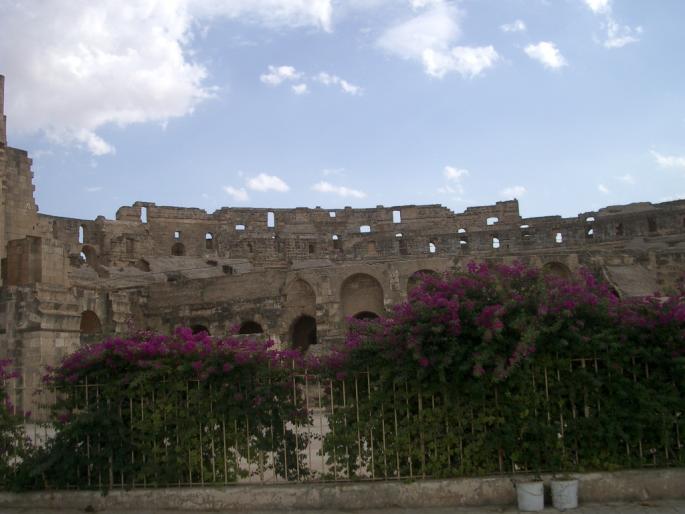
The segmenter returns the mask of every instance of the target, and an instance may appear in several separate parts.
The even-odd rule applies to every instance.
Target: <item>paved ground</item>
[[[581,505],[577,510],[569,511],[578,514],[685,514],[685,499],[676,501],[651,501],[635,503],[618,503]],[[366,510],[290,510],[278,511],[297,514],[397,514],[514,514],[520,512],[514,507],[481,507],[479,508],[462,508],[388,509]],[[82,514],[86,511],[79,510],[19,509],[6,509],[0,508],[0,514],[53,514],[60,512],[67,514]],[[189,511],[146,511],[136,511],[136,514],[209,514],[211,512]],[[124,511],[106,510],[108,511],[97,511],[101,514],[121,514],[134,511]],[[244,514],[276,514],[277,511],[250,511]],[[544,513],[555,513],[560,512],[550,507],[545,509]],[[234,513],[239,511],[224,511]],[[211,514],[217,514],[213,510]]]

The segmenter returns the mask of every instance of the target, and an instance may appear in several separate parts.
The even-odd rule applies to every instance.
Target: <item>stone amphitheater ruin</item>
[[[58,362],[63,356],[89,340],[127,332],[131,324],[168,333],[182,325],[220,335],[237,325],[241,334],[260,334],[311,352],[324,352],[344,340],[349,317],[375,317],[403,299],[419,274],[461,270],[470,261],[511,262],[517,260],[564,275],[584,265],[606,279],[621,296],[638,296],[671,289],[685,271],[685,200],[612,206],[570,218],[555,216],[521,218],[516,199],[454,212],[440,205],[411,205],[353,209],[294,208],[288,209],[224,208],[209,213],[201,209],[160,206],[142,201],[118,209],[114,221],[100,216],[94,220],[74,219],[39,213],[33,194],[31,161],[26,151],[7,146],[3,101],[4,77],[0,76],[0,247],[2,266],[0,297],[0,358],[12,358],[22,371],[14,402],[20,407],[30,405],[33,391],[39,387],[43,367]]]

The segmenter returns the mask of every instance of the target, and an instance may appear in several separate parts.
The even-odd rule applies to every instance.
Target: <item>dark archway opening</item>
[[[100,341],[102,337],[102,326],[99,317],[91,310],[82,311],[80,323],[80,342],[82,345],[96,343]]]
[[[304,353],[308,350],[311,345],[317,344],[317,332],[316,321],[312,316],[302,315],[293,324],[291,334],[291,339],[293,348],[299,350]]]
[[[207,327],[203,325],[199,324],[195,324],[190,327],[193,334],[197,334],[205,332],[207,335],[211,335]]]
[[[262,327],[259,323],[252,321],[247,321],[242,323],[239,329],[239,335],[256,334],[261,334],[264,332]]]
[[[554,276],[568,280],[572,277],[572,273],[570,269],[565,264],[558,262],[554,261],[546,263],[543,267],[542,270],[544,274]]]
[[[81,314],[80,329],[81,334],[88,335],[100,334],[102,331],[101,323],[98,316],[94,312],[90,310],[86,310]]]
[[[172,246],[171,251],[171,255],[174,256],[184,256],[185,254],[185,248],[183,244],[179,242],[177,242]]]
[[[376,313],[369,311],[361,311],[353,316],[353,318],[366,321],[367,320],[371,320],[379,318],[379,317]]]

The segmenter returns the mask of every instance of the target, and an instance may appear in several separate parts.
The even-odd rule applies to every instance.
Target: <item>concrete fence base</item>
[[[130,511],[153,510],[221,510],[225,511],[311,509],[351,509],[441,507],[470,507],[492,505],[514,505],[516,496],[511,477],[487,477],[440,480],[423,480],[411,482],[379,482],[287,484],[277,485],[240,485],[221,487],[138,489],[128,491],[112,490],[105,496],[96,491],[56,491],[21,493],[0,493],[0,508],[84,509],[89,506],[97,510],[101,509]],[[621,501],[685,499],[685,469],[663,469],[579,474],[579,502],[584,503],[598,503]],[[513,480],[521,480],[523,476],[516,476]],[[542,476],[547,482],[551,476]]]

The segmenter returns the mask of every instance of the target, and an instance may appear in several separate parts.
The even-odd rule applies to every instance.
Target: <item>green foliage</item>
[[[293,350],[277,351],[267,344],[234,336],[221,340],[182,329],[171,337],[148,333],[88,346],[70,356],[47,376],[47,384],[58,396],[53,412],[57,434],[46,446],[8,460],[9,451],[0,454],[0,471],[11,469],[11,481],[0,485],[23,489],[53,487],[99,488],[227,483],[256,476],[295,480],[310,479],[447,477],[521,471],[579,471],[685,465],[685,294],[623,302],[586,271],[565,280],[520,265],[500,266],[472,265],[467,274],[426,278],[387,318],[354,322],[345,346],[302,380],[303,371],[314,366]],[[317,398],[317,414],[327,417],[315,423],[329,426],[320,444],[327,467],[324,477],[307,468],[313,411],[309,398]],[[21,448],[22,437],[13,418],[2,417],[1,448]]]
[[[10,370],[10,360],[0,360],[0,489],[10,487],[21,463],[30,455],[32,447],[23,429],[24,416],[16,414],[14,407],[7,396],[7,386],[9,381],[16,378],[16,374]]]
[[[74,487],[99,488],[214,483],[229,483],[255,474],[268,473],[290,479],[308,475],[302,452],[308,440],[296,433],[297,427],[309,421],[309,412],[298,408],[291,377],[296,353],[271,350],[270,344],[237,338],[214,340],[203,334],[193,334],[188,330],[180,330],[173,338],[146,333],[127,339],[116,339],[86,348],[70,357],[49,376],[48,383],[59,395],[53,411],[57,434],[22,470],[16,479],[21,488]]]
[[[586,271],[568,280],[549,276],[519,265],[492,268],[473,265],[468,274],[440,278],[428,276],[387,319],[357,323],[343,351],[331,359],[332,372],[343,380],[334,387],[333,394],[347,399],[329,421],[334,428],[323,441],[330,464],[352,476],[453,476],[520,471],[596,470],[685,464],[683,443],[685,400],[685,305],[682,294],[665,300],[650,299],[622,302]],[[358,394],[359,384],[364,384],[364,394]]]

